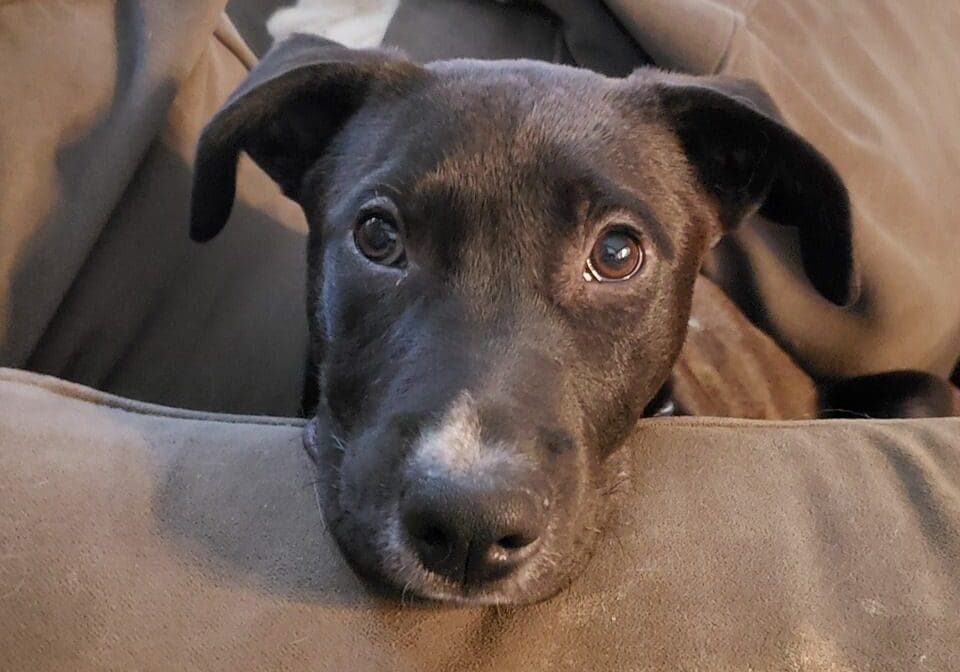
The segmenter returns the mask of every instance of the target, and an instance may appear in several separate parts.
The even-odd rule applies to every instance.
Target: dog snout
[[[556,530],[566,524],[568,490],[563,489],[575,476],[575,436],[567,429],[557,408],[550,404],[518,403],[501,388],[463,389],[451,395],[440,413],[431,413],[407,446],[395,512],[388,521],[387,543],[393,562],[405,568],[404,582],[424,586],[426,595],[444,597],[504,596],[524,585],[555,554]],[[416,568],[408,562],[415,558]]]
[[[549,500],[535,493],[534,489],[513,479],[508,484],[497,479],[475,479],[467,477],[459,481],[443,477],[419,478],[413,488],[403,499],[401,505],[401,520],[407,543],[425,569],[467,588],[475,587],[507,577],[535,555],[545,531]]]

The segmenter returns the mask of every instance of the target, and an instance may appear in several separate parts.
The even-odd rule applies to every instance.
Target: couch
[[[300,445],[299,392],[307,345],[303,290],[305,222],[297,209],[247,160],[241,165],[237,204],[228,232],[205,247],[186,237],[191,165],[198,130],[257,59],[223,12],[224,0],[58,4],[16,0],[0,4],[0,361],[0,521],[0,670],[355,670],[960,669],[960,419],[760,422],[713,417],[643,421],[629,441],[630,472],[616,496],[618,516],[584,575],[554,600],[530,607],[451,610],[379,599],[354,578],[325,532],[310,464]],[[810,370],[831,376],[910,366],[949,376],[960,353],[958,190],[951,187],[960,168],[958,9],[937,3],[710,0],[508,3],[406,1],[385,37],[419,58],[454,55],[535,56],[619,74],[645,61],[698,73],[725,72],[761,79],[793,125],[832,159],[851,186],[858,300],[841,308],[819,301],[792,260],[795,242],[764,221],[751,222],[722,254],[743,261],[743,274],[715,277],[744,310]]]

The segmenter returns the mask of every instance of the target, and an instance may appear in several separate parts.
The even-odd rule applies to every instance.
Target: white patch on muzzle
[[[468,392],[462,392],[448,408],[439,423],[425,430],[415,445],[412,454],[412,467],[427,478],[446,476],[458,479],[466,477],[479,478],[496,471],[509,463],[516,465],[521,456],[509,451],[503,445],[484,443],[481,434],[481,425],[475,401]]]

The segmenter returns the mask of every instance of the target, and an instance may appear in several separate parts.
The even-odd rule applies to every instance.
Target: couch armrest
[[[679,419],[644,422],[629,445],[623,479],[615,494],[619,511],[589,567],[567,591],[547,602],[523,609],[437,609],[379,602],[355,579],[324,529],[310,462],[300,446],[301,421],[206,414],[146,405],[33,374],[0,370],[0,511],[0,670],[187,669],[220,670],[471,670],[794,669],[956,669],[960,660],[960,420],[780,423]]]

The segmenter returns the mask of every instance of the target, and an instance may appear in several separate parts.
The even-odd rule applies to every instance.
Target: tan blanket
[[[298,407],[307,343],[304,291],[305,224],[299,208],[250,162],[242,162],[231,235],[204,247],[190,241],[187,233],[193,154],[200,129],[256,60],[221,12],[226,0],[93,0],[64,3],[17,0],[0,3],[0,365],[48,373],[130,397],[191,408],[294,415]]]
[[[201,414],[130,402],[49,378],[3,369],[0,385],[0,671],[195,670],[465,671],[470,670],[958,670],[960,661],[960,421],[755,423],[706,420],[656,420],[641,426],[632,442],[630,472],[620,488],[622,514],[585,573],[569,591],[546,603],[522,609],[445,610],[377,602],[353,577],[324,531],[298,421]]]
[[[203,247],[187,239],[190,172],[198,130],[244,76],[255,59],[221,14],[225,0],[38,2],[15,0],[0,3],[0,364],[49,373],[125,396],[206,410],[292,415],[297,408],[306,343],[304,311],[304,222],[299,210],[247,161],[241,165],[237,205],[227,234]],[[788,121],[834,161],[849,183],[856,211],[855,242],[862,282],[860,301],[842,310],[821,300],[790,261],[790,240],[769,236],[777,228],[759,224],[742,234],[738,245],[748,269],[731,280],[738,301],[765,307],[769,328],[790,351],[814,370],[848,374],[887,368],[920,367],[946,375],[960,350],[959,188],[960,162],[960,49],[960,4],[935,0],[848,0],[608,0],[609,12],[599,1],[543,0],[570,25],[561,25],[524,2],[404,0],[388,38],[421,57],[468,53],[493,57],[531,55],[623,72],[647,53],[664,66],[700,73],[718,71],[757,78],[772,92]]]

